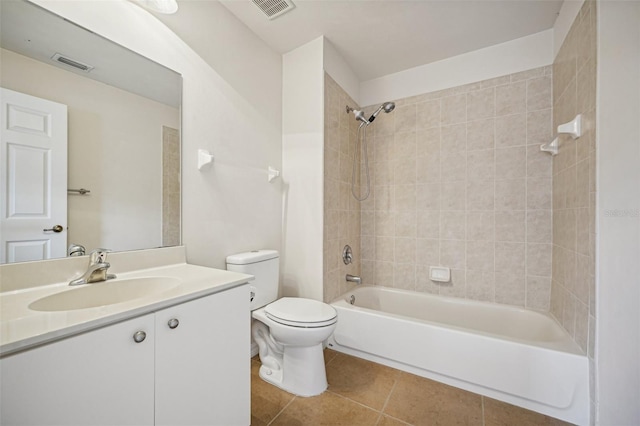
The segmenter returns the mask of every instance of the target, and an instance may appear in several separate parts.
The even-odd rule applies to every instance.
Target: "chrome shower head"
[[[375,111],[369,119],[368,121],[369,123],[373,122],[379,113],[384,110],[385,113],[389,113],[395,109],[395,103],[393,102],[385,102]]]

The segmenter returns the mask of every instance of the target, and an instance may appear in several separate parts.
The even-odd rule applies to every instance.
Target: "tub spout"
[[[362,283],[362,280],[360,276],[356,276],[349,274],[347,274],[346,277],[346,281],[351,282],[353,282],[359,285]]]

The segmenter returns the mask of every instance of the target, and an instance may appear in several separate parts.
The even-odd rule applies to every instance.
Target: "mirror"
[[[25,0],[1,0],[1,32],[0,87],[67,106],[67,123],[66,188],[62,195],[47,195],[43,189],[41,216],[46,216],[51,205],[57,201],[68,209],[61,223],[46,223],[46,228],[62,224],[63,232],[42,232],[42,226],[37,230],[42,236],[24,239],[38,244],[17,243],[10,228],[16,221],[9,204],[17,196],[4,188],[12,182],[11,163],[3,168],[3,191],[10,200],[3,203],[1,236],[5,262],[34,260],[67,256],[69,244],[86,246],[86,252],[99,247],[120,251],[180,245],[180,117],[182,78],[179,74]],[[54,238],[63,239],[63,251],[52,249]],[[14,161],[5,151],[0,154],[0,161],[7,162]],[[26,183],[23,188],[32,188],[32,184]]]

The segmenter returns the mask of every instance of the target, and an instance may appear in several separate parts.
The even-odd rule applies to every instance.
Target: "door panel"
[[[66,256],[67,194],[67,106],[6,89],[0,89],[2,109],[0,160],[0,251],[0,263],[22,261],[39,260]],[[60,224],[64,230],[58,233],[46,230]]]

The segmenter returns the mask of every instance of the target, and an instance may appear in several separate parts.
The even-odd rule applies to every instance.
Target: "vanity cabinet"
[[[248,425],[250,421],[249,301],[247,285],[237,287],[82,334],[1,358],[1,389],[0,424],[5,425],[166,425]]]

